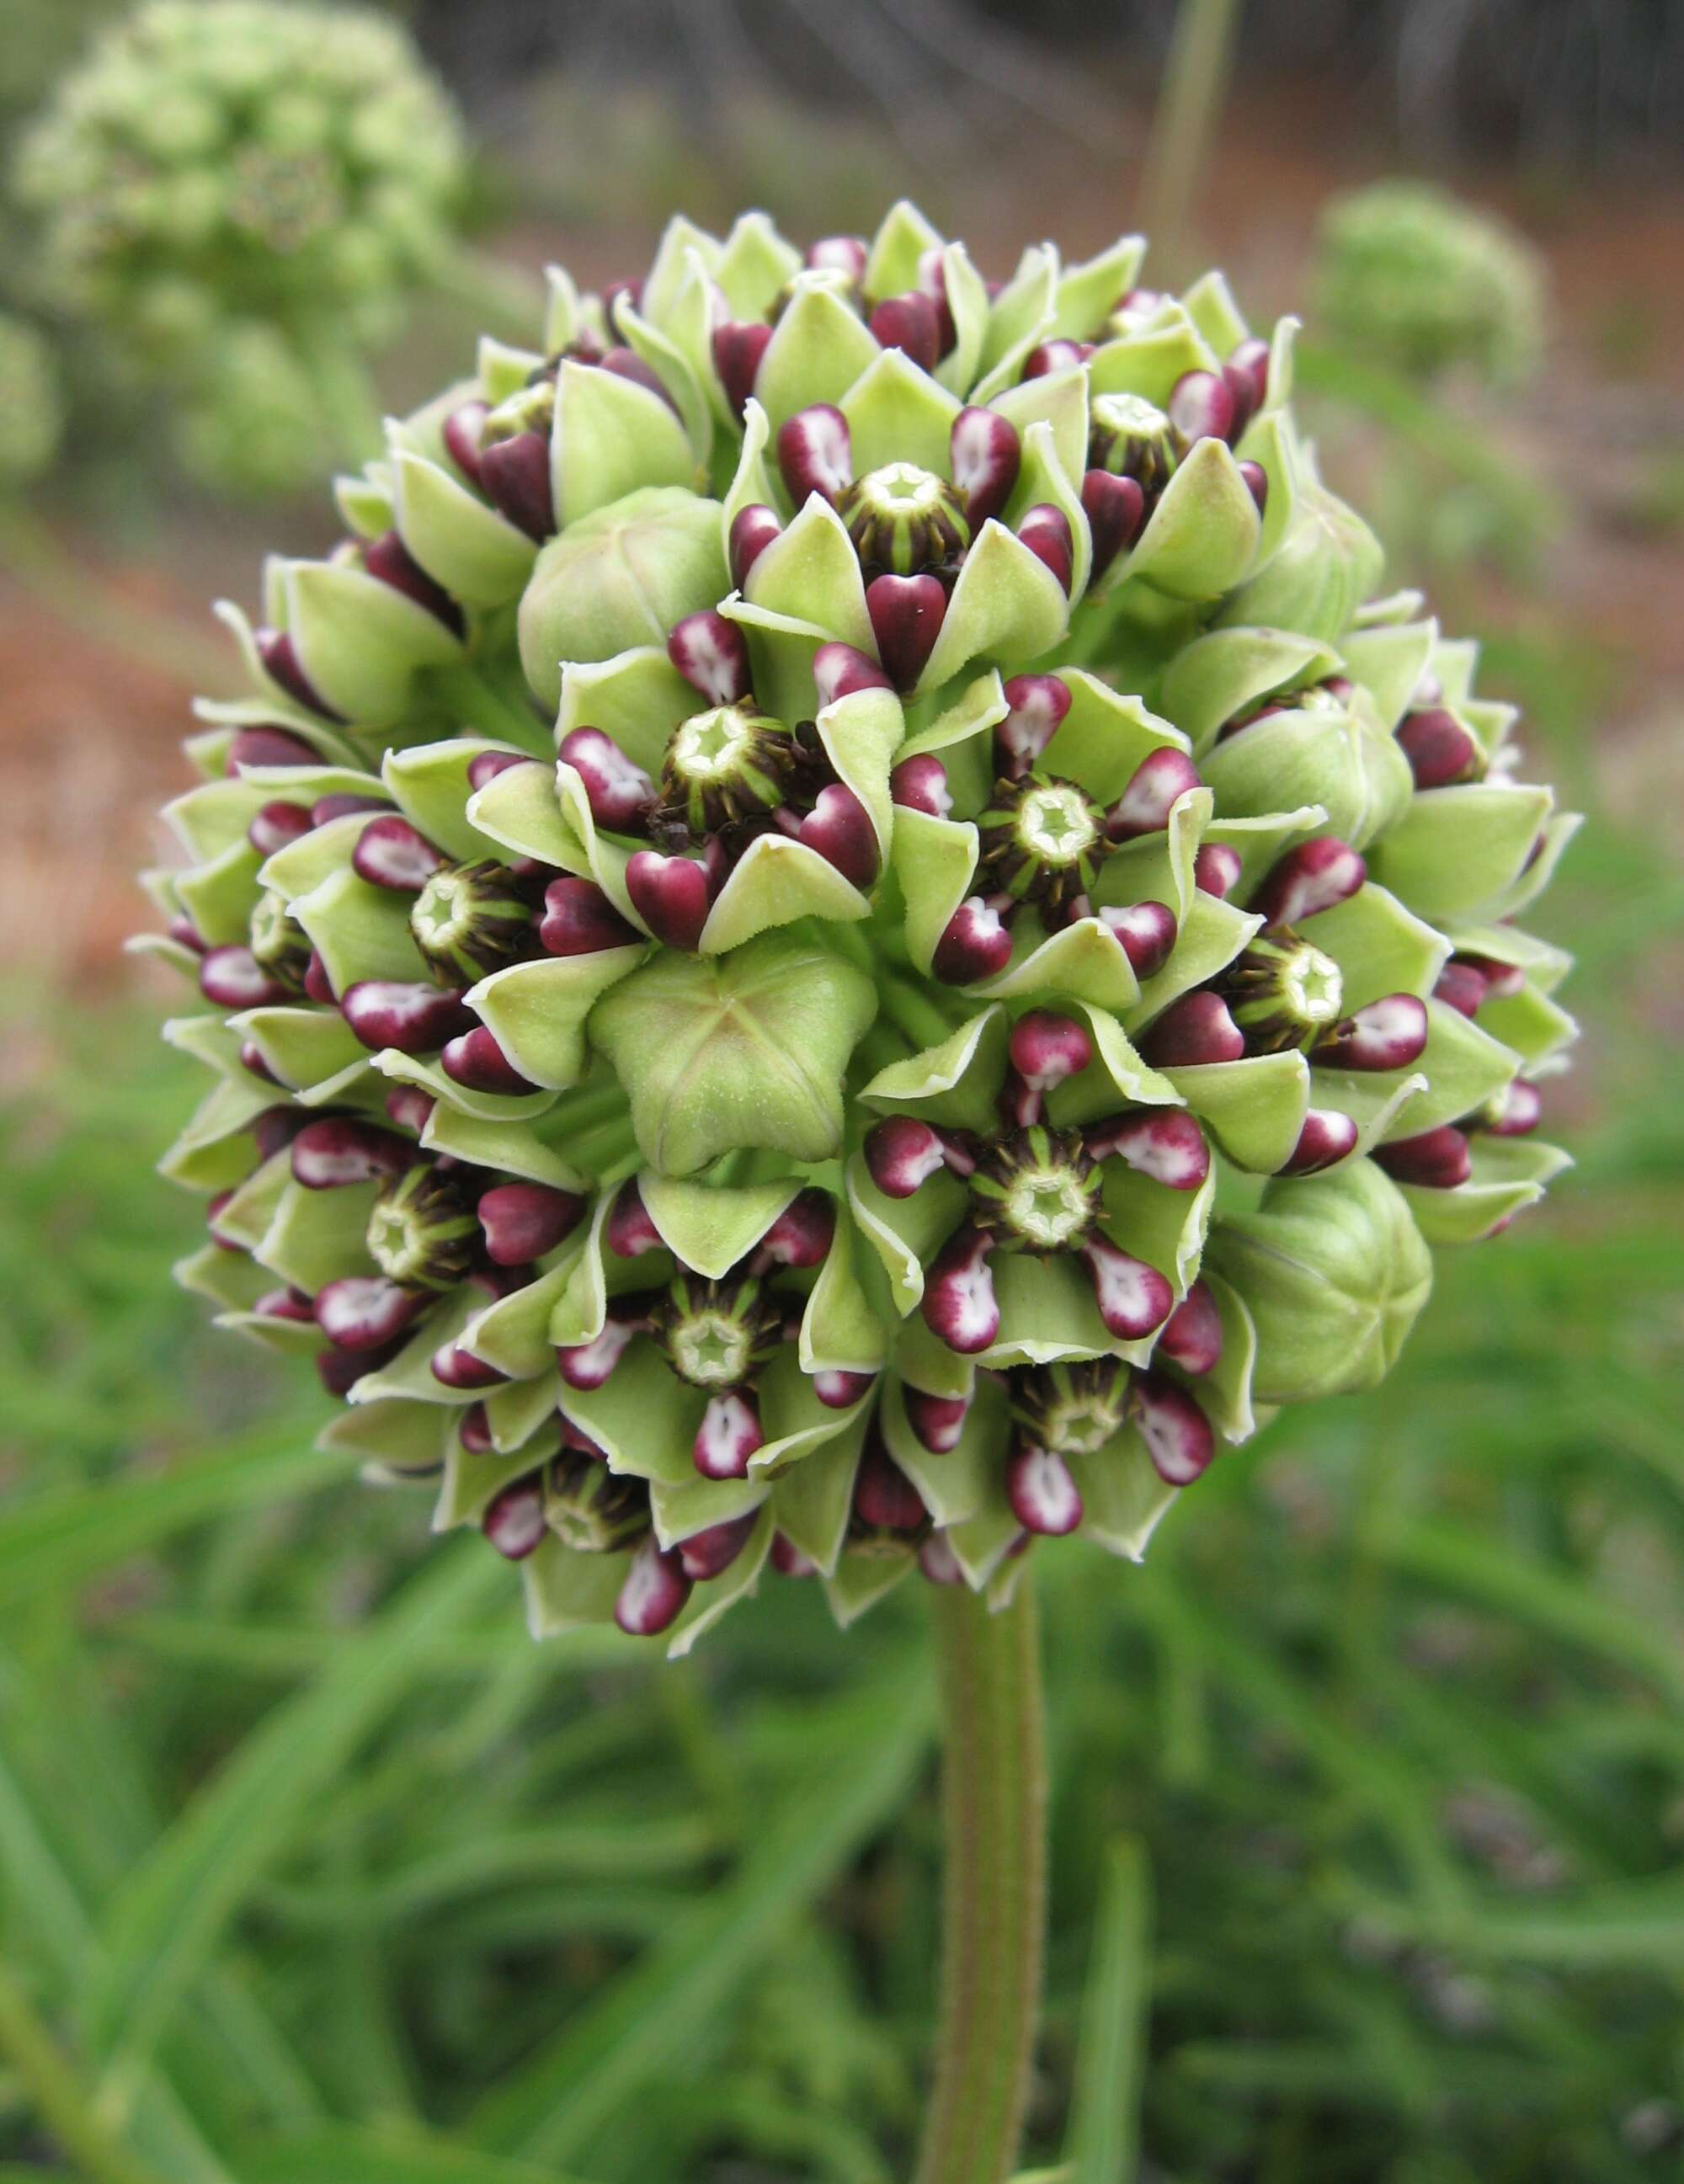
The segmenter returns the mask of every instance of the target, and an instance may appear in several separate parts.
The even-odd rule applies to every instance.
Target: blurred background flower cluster
[[[800,238],[870,226],[904,189],[1002,275],[1049,230],[1076,256],[1139,226],[1168,279],[1220,262],[1254,320],[1302,310],[1301,398],[1331,483],[1360,505],[1450,630],[1484,632],[1482,686],[1520,705],[1530,767],[1594,815],[1549,903],[1589,1029],[1559,1127],[1580,1162],[1540,1217],[1445,1269],[1442,1299],[1382,1395],[1324,1406],[1223,1462],[1139,1572],[1077,1552],[1049,1585],[1055,1847],[1051,2009],[1031,2137],[1050,2163],[1063,2142],[1095,1928],[1152,1925],[1151,1988],[1121,1998],[1107,2161],[1070,2174],[1234,2184],[1635,2184],[1675,2173],[1684,2140],[1684,1490],[1681,943],[1684,789],[1684,15],[1639,0],[1042,2],[1032,18],[998,0],[492,0],[368,9],[274,0],[10,0],[0,62],[0,2173],[131,2184],[281,2180],[873,2184],[904,2173],[933,2002],[935,1806],[920,1602],[901,1596],[843,1652],[818,1602],[786,1585],[739,1612],[700,1662],[663,1672],[598,1633],[530,1647],[492,1559],[427,1553],[421,1512],[366,1491],[313,1446],[319,1407],[220,1341],[166,1279],[196,1220],[149,1173],[190,1100],[190,1064],[154,1045],[158,989],[119,954],[192,694],[235,685],[205,601],[255,596],[261,553],[332,546],[331,476],[378,449],[381,420],[468,365],[477,335],[534,339],[547,258],[595,287],[642,265],[672,208],[716,227],[756,202]]]

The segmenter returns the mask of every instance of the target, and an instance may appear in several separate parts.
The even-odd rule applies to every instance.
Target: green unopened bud
[[[481,1237],[480,1226],[471,1203],[449,1171],[422,1160],[385,1184],[368,1221],[368,1251],[384,1274],[406,1287],[444,1290],[454,1287],[472,1267]]]
[[[541,549],[519,609],[519,650],[527,681],[543,704],[559,705],[561,662],[600,662],[633,646],[658,642],[685,615],[713,606],[731,589],[722,539],[720,505],[675,486],[643,488],[571,525]]]
[[[436,973],[448,984],[464,985],[529,953],[533,926],[532,904],[510,866],[491,859],[441,866],[427,882],[416,898],[410,913],[410,928],[417,946]]]
[[[1322,1175],[1271,1184],[1257,1212],[1230,1217],[1213,1229],[1206,1262],[1239,1290],[1256,1323],[1258,1346],[1252,1391],[1265,1403],[1291,1402],[1372,1387],[1390,1370],[1431,1289],[1431,1257],[1397,1187],[1370,1160],[1356,1158]]]

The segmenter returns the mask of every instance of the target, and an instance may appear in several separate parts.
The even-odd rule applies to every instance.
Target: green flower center
[[[1140,397],[1128,393],[1109,393],[1095,397],[1090,407],[1089,466],[1135,478],[1148,496],[1162,488],[1185,451],[1185,440],[1164,412]]]
[[[1012,1412],[1035,1445],[1068,1457],[1096,1453],[1116,1436],[1125,1422],[1129,1381],[1127,1372],[1116,1359],[1101,1359],[1090,1362],[1038,1368],[1023,1375],[1013,1390]]]
[[[431,1162],[419,1162],[385,1184],[370,1215],[366,1234],[368,1252],[383,1273],[404,1286],[446,1290],[464,1279],[473,1262],[480,1234],[478,1220],[450,1178]]]
[[[904,576],[956,561],[970,544],[970,528],[961,493],[937,475],[911,463],[896,462],[880,466],[845,489],[836,503],[865,566]]]
[[[676,828],[699,839],[726,825],[774,810],[783,804],[800,757],[794,738],[783,727],[745,700],[712,708],[683,721],[670,738],[661,772],[664,800],[652,828],[658,838]]]
[[[442,867],[429,878],[411,906],[410,928],[416,944],[437,974],[450,982],[468,981],[511,961],[525,951],[533,921],[530,907],[509,868],[491,859]]]
[[[711,1394],[739,1387],[751,1382],[778,1347],[782,1335],[782,1313],[754,1278],[712,1281],[681,1273],[650,1315],[651,1329],[663,1346],[673,1370],[681,1379]]]
[[[1336,961],[1286,928],[1253,938],[1224,977],[1221,986],[1235,1022],[1246,1035],[1248,1050],[1253,1053],[1309,1047],[1343,1014],[1343,978]]]
[[[301,991],[311,951],[309,940],[290,912],[287,902],[278,893],[265,889],[252,910],[248,922],[248,944],[254,959],[270,976],[296,991]]]
[[[1002,892],[1053,911],[1090,888],[1097,867],[1109,852],[1100,810],[1075,783],[1032,773],[1019,783],[996,783],[995,801],[979,819],[983,846],[979,874],[985,893]]]
[[[970,1181],[974,1219],[1006,1249],[1045,1255],[1074,1247],[1090,1232],[1097,1216],[1103,1178],[1077,1135],[1035,1125],[1015,1134],[984,1156]]]
[[[609,1552],[641,1535],[648,1524],[647,1490],[642,1479],[612,1474],[605,1464],[580,1452],[561,1457],[552,1468],[546,1496],[546,1520],[566,1547],[583,1552]]]

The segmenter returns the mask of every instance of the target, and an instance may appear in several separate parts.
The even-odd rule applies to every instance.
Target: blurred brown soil
[[[1556,274],[1557,337],[1543,376],[1501,420],[1504,446],[1554,480],[1580,517],[1551,552],[1537,586],[1520,593],[1496,577],[1480,582],[1480,612],[1492,627],[1577,629],[1615,655],[1620,670],[1608,734],[1609,788],[1618,807],[1631,743],[1672,749],[1684,704],[1684,561],[1677,532],[1644,534],[1629,512],[1661,448],[1684,462],[1684,288],[1665,270],[1684,263],[1684,188],[1598,187],[1537,206],[1468,177],[1468,193],[1508,209],[1544,243]],[[119,971],[121,938],[149,921],[131,873],[166,851],[156,807],[191,778],[176,746],[190,726],[191,677],[103,635],[97,607],[67,618],[0,572],[0,910],[12,960],[56,980],[158,979],[156,970]],[[1364,177],[1361,157],[1329,159],[1308,108],[1302,128],[1275,106],[1269,131],[1226,135],[1199,218],[1202,251],[1227,265],[1239,292],[1263,307],[1301,293],[1316,209],[1330,191]],[[93,566],[125,609],[161,611],[172,639],[226,673],[232,653],[205,610],[220,589],[254,601],[264,544],[309,553],[330,543],[325,519],[303,506],[271,517],[200,519],[184,508],[164,510],[151,558]],[[1099,247],[1128,221],[1130,194],[1111,181],[1050,198],[1035,190],[986,198],[972,239],[990,270],[1005,270],[1024,243],[1056,226],[1073,256]],[[514,237],[510,252],[531,262],[560,256],[587,281],[605,278],[647,256],[650,237],[598,231]],[[61,531],[60,543],[74,556],[88,551],[86,540]]]

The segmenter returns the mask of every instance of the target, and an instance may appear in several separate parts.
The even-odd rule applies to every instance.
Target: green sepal
[[[251,1164],[218,1214],[217,1225],[220,1233],[253,1254],[272,1224],[283,1193],[292,1184],[290,1151],[284,1148],[254,1167]]]
[[[778,1529],[826,1574],[834,1574],[844,1550],[850,1514],[854,1485],[867,1430],[867,1412],[862,1409],[857,1418],[851,1416],[837,1439],[817,1449],[804,1461],[782,1472],[772,1483],[772,1506]]]
[[[848,1163],[847,1178],[850,1207],[863,1234],[878,1254],[889,1279],[895,1307],[903,1317],[915,1308],[923,1294],[923,1265],[958,1223],[965,1202],[961,1184],[945,1174],[933,1175],[910,1197],[896,1201],[884,1195],[872,1179],[862,1157],[856,1155]]]
[[[537,1470],[560,1447],[559,1429],[531,1448],[519,1448],[508,1452],[471,1452],[462,1450],[454,1422],[447,1429],[443,1477],[432,1514],[431,1529],[436,1535],[471,1525],[477,1528],[491,1500],[506,1486]],[[429,1406],[415,1405],[417,1412],[432,1411],[433,1435],[439,1435],[438,1413]]]
[[[458,1106],[471,1116],[489,1122],[530,1121],[544,1113],[555,1103],[555,1093],[544,1089],[520,1095],[484,1092],[458,1084],[437,1063],[389,1048],[371,1056],[375,1069],[396,1082],[415,1085],[447,1104]]]
[[[285,565],[283,627],[293,639],[302,669],[326,705],[348,720],[371,728],[387,727],[400,717],[409,700],[413,677],[418,669],[449,666],[461,658],[462,643],[437,616],[396,589],[358,568],[326,562],[295,561]]]
[[[1101,341],[1087,363],[1094,394],[1125,393],[1136,395],[1163,410],[1168,404],[1177,383],[1189,371],[1221,372],[1221,361],[1202,335],[1189,313],[1177,302],[1169,299],[1131,332]]]
[[[756,1389],[766,1441],[750,1459],[751,1474],[774,1478],[800,1464],[845,1432],[854,1419],[868,1415],[873,1398],[869,1394],[846,1409],[833,1409],[820,1402],[795,1350],[786,1344],[761,1374]]]
[[[533,1281],[485,1306],[474,1321],[464,1343],[472,1354],[518,1381],[529,1380],[554,1367],[554,1346],[549,1337],[552,1315],[569,1283],[584,1246],[577,1231],[566,1240]]]
[[[1319,681],[1338,669],[1340,655],[1317,639],[1285,629],[1241,627],[1213,631],[1194,640],[1178,653],[1165,671],[1159,697],[1163,711],[1190,739],[1195,758],[1203,758],[1224,722],[1257,704],[1265,697]]]
[[[943,238],[917,207],[905,198],[897,200],[884,216],[871,242],[862,284],[865,293],[873,302],[901,294],[917,287],[920,262],[928,252],[943,248]]]
[[[1333,705],[1289,708],[1254,722],[1241,733],[1206,750],[1200,768],[1225,815],[1257,816],[1313,803],[1326,811],[1328,830],[1358,849],[1407,817],[1414,787],[1403,752],[1359,705],[1351,708]]]
[[[1251,898],[1259,883],[1285,850],[1299,837],[1317,832],[1326,825],[1327,815],[1322,805],[1311,805],[1288,811],[1245,817],[1213,817],[1200,833],[1200,847],[1207,842],[1232,848],[1241,859],[1241,873],[1224,900],[1232,906],[1241,906]]]
[[[553,1092],[576,1085],[587,1068],[586,1026],[592,1010],[604,995],[637,969],[645,952],[639,944],[565,957],[542,956],[493,972],[469,989],[465,998],[492,1032],[513,1066],[533,1084]]]
[[[990,1262],[1001,1321],[995,1341],[974,1356],[978,1367],[997,1369],[1112,1354],[1143,1364],[1151,1352],[1151,1341],[1121,1342],[1108,1331],[1099,1314],[1091,1280],[1084,1265],[1069,1255],[1058,1255],[1041,1261],[1023,1254],[997,1251]]]
[[[1185,1377],[1185,1383],[1195,1393],[1207,1415],[1223,1438],[1233,1444],[1244,1443],[1257,1431],[1258,1423],[1252,1402],[1251,1391],[1257,1351],[1256,1326],[1242,1297],[1233,1285],[1207,1268],[1202,1274],[1216,1307],[1222,1330],[1222,1351],[1215,1365],[1206,1374]]]
[[[482,1118],[443,1103],[435,1105],[421,1134],[421,1144],[428,1150],[451,1156],[467,1164],[554,1188],[583,1193],[588,1186],[581,1173],[525,1123]]]
[[[590,860],[561,814],[553,769],[537,762],[532,766],[505,768],[471,796],[466,807],[466,820],[479,833],[517,856],[531,857],[566,872],[588,875]]]
[[[1520,1056],[1525,1073],[1534,1075],[1564,1066],[1564,1051],[1579,1039],[1579,1028],[1575,1019],[1537,987],[1529,983],[1518,994],[1507,998],[1493,995],[1482,1003],[1479,1011],[1480,1028]]]
[[[1174,948],[1164,966],[1143,985],[1139,1003],[1129,1014],[1127,1029],[1135,1034],[1185,993],[1206,983],[1230,963],[1261,925],[1261,919],[1202,890],[1194,893],[1179,928]]]
[[[1224,601],[1215,618],[1218,627],[1260,626],[1296,631],[1306,636],[1335,644],[1351,623],[1359,604],[1376,589],[1384,564],[1384,554],[1374,534],[1352,509],[1323,486],[1308,450],[1301,450],[1295,521],[1271,560]]]
[[[1040,338],[1063,338],[1079,342],[1092,339],[1120,297],[1132,290],[1146,252],[1146,239],[1140,234],[1124,236],[1091,259],[1062,270],[1057,276],[1051,320]]]
[[[254,1045],[282,1087],[304,1092],[345,1071],[367,1065],[369,1056],[337,1011],[326,1007],[280,1006],[254,1008],[230,1019],[232,1028]]]
[[[377,1184],[355,1184],[326,1190],[309,1190],[289,1179],[278,1195],[269,1226],[253,1249],[254,1256],[282,1280],[312,1295],[337,1277],[376,1272],[365,1240],[368,1220],[381,1187]]]
[[[613,372],[566,359],[557,377],[550,447],[551,485],[558,529],[561,531],[644,488],[694,487],[699,458],[683,425],[665,400],[648,388]]]
[[[1051,448],[1057,470],[1067,483],[1078,486],[1086,470],[1090,426],[1088,382],[1085,369],[1079,365],[1045,374],[992,394],[985,406],[1007,419],[1026,446],[1030,429],[1042,424],[1050,428]],[[1021,474],[1008,505],[1013,521],[1042,495],[1023,490]],[[1077,597],[1080,588],[1072,587]]]
[[[1473,1170],[1468,1180],[1450,1191],[1403,1184],[1400,1188],[1419,1229],[1430,1245],[1450,1245],[1480,1241],[1543,1195],[1548,1182],[1573,1162],[1564,1150],[1531,1138],[1500,1139],[1477,1133],[1469,1139]]]
[[[1335,1106],[1362,1123],[1391,1100],[1402,1084],[1416,1072],[1427,1077],[1429,1089],[1414,1095],[1403,1118],[1395,1118],[1388,1136],[1412,1136],[1472,1113],[1507,1086],[1517,1072],[1520,1057],[1447,1003],[1427,999],[1428,1042],[1417,1061],[1405,1071],[1339,1071],[1316,1066],[1314,1104]]]
[[[922,973],[929,974],[936,946],[953,915],[970,894],[979,855],[979,838],[974,825],[904,807],[897,811],[892,844],[892,861],[905,906],[905,940],[912,961]]]
[[[408,897],[369,883],[347,865],[335,870],[307,893],[292,899],[289,909],[321,956],[334,992],[343,994],[352,984],[368,978],[415,983],[428,981],[431,973],[411,935]]]
[[[877,646],[865,600],[865,588],[857,555],[842,519],[828,502],[815,492],[780,535],[756,557],[743,589],[750,604],[847,643],[874,660]]]
[[[909,463],[945,479],[951,476],[950,444],[951,425],[962,406],[954,396],[899,348],[883,349],[838,404],[849,425],[853,476],[857,479],[891,461]]]
[[[833,1574],[822,1580],[831,1613],[841,1630],[847,1630],[909,1575],[917,1564],[913,1547],[898,1541],[873,1543],[868,1550],[855,1548],[845,1553]]]
[[[712,451],[714,434],[714,412],[701,381],[683,347],[638,312],[628,302],[622,301],[616,312],[616,328],[630,348],[655,371],[677,404],[693,464],[705,474]]]
[[[1030,350],[1055,328],[1061,273],[1057,252],[1050,244],[1026,248],[1014,273],[991,303],[979,363],[980,377],[972,398],[987,404],[1005,388],[1018,384],[1020,365]],[[1085,338],[1091,331],[1091,324],[1070,338]]]
[[[1137,543],[1125,556],[1119,556],[1106,584],[1136,578],[1173,599],[1197,602],[1217,599],[1239,584],[1255,561],[1262,533],[1262,520],[1230,448],[1213,437],[1197,441],[1174,471]]]
[[[655,1537],[663,1550],[669,1549],[713,1524],[731,1522],[762,1507],[771,1496],[772,1483],[762,1477],[724,1480],[712,1480],[694,1472],[689,1479],[672,1482],[662,1479],[651,1482],[650,1497]]]
[[[1233,1061],[1167,1068],[1163,1072],[1188,1106],[1207,1128],[1224,1153],[1238,1167],[1261,1173],[1274,1173],[1290,1157],[1297,1143],[1310,1103],[1311,1073],[1302,1054],[1290,1051],[1240,1058]]]
[[[1007,1556],[1023,1536],[1022,1528],[1005,1496],[1002,1474],[996,1478],[983,1506],[973,1516],[945,1529],[945,1535],[959,1564],[967,1583],[974,1591],[982,1591],[1007,1566]]]
[[[263,862],[257,876],[258,885],[282,895],[290,905],[309,894],[330,877],[349,871],[357,843],[372,815],[367,811],[344,814],[310,830],[282,846]],[[382,797],[383,788],[377,777],[370,777],[367,792]]]
[[[756,394],[774,431],[799,410],[817,403],[837,404],[880,353],[879,345],[850,304],[836,293],[833,281],[823,275],[801,274],[793,280],[791,298],[775,326],[756,376]]]
[[[1057,644],[1068,627],[1071,600],[1051,570],[999,521],[990,518],[971,544],[951,595],[940,631],[916,687],[919,694],[939,690],[977,659],[1034,659]],[[865,648],[875,657],[875,640]]]
[[[1341,646],[1347,671],[1369,690],[1380,725],[1389,733],[1395,732],[1429,666],[1438,639],[1437,621],[1430,620],[1394,624],[1346,635]]]
[[[1097,1451],[1066,1459],[1083,1502],[1082,1533],[1112,1553],[1137,1563],[1142,1561],[1151,1535],[1181,1490],[1166,1483],[1155,1468],[1138,1431],[1130,1426]]]
[[[208,946],[243,944],[247,940],[249,917],[259,894],[258,874],[264,861],[259,852],[241,837],[213,859],[176,873],[176,887],[182,908]]]
[[[794,1179],[739,1186],[711,1185],[646,1172],[638,1184],[644,1207],[667,1247],[683,1265],[709,1279],[720,1279],[750,1253],[796,1195],[800,1184]]]
[[[1402,1192],[1369,1159],[1349,1161],[1324,1174],[1270,1183],[1256,1212],[1228,1217],[1216,1223],[1206,1248],[1210,1263],[1237,1289],[1253,1317],[1258,1339],[1253,1399],[1264,1403],[1292,1402],[1375,1386],[1391,1368],[1431,1288],[1432,1261]]]
[[[588,1026],[592,1043],[606,1056],[627,1093],[637,1140],[646,1161],[671,1175],[692,1175],[720,1154],[742,1148],[771,1149],[804,1161],[828,1159],[841,1149],[845,1123],[843,1087],[847,1059],[876,1014],[876,992],[866,974],[815,943],[783,932],[764,933],[728,956],[700,959],[663,950],[597,1002]]]
[[[171,1266],[172,1279],[184,1290],[202,1297],[223,1312],[248,1312],[273,1285],[271,1277],[244,1251],[231,1251],[209,1241]]]
[[[883,1368],[887,1354],[887,1332],[861,1281],[855,1262],[856,1233],[854,1220],[845,1197],[835,1206],[836,1225],[831,1245],[808,1296],[799,1333],[797,1353],[802,1371],[809,1374],[828,1370],[875,1372]]]
[[[1035,771],[1075,783],[1097,804],[1108,807],[1121,794],[1137,769],[1154,751],[1166,747],[1187,751],[1188,739],[1178,727],[1149,710],[1140,697],[1118,692],[1086,670],[1070,668],[1057,671],[1071,699],[1068,710],[1036,764]]]
[[[1106,1162],[1103,1195],[1105,1231],[1125,1251],[1156,1268],[1170,1283],[1178,1300],[1184,1298],[1197,1274],[1215,1196],[1218,1173],[1213,1164],[1203,1184],[1192,1191],[1176,1190],[1130,1168],[1126,1162],[1114,1160]]]
[[[439,1409],[465,1409],[478,1398],[473,1391],[449,1388],[432,1373],[432,1357],[443,1345],[458,1343],[480,1307],[479,1294],[464,1286],[443,1296],[412,1324],[404,1346],[389,1362],[358,1380],[348,1399],[353,1405],[395,1397],[429,1404]]]
[[[1137,1052],[1123,1028],[1105,1011],[1082,1004],[1094,1046],[1094,1058],[1088,1067],[1053,1088],[1048,1097],[1049,1118],[1057,1128],[1071,1128],[1115,1114],[1122,1106],[1180,1104],[1179,1096],[1168,1076],[1148,1066]]]
[[[438,1469],[445,1460],[445,1436],[437,1407],[394,1398],[340,1409],[317,1437],[316,1446],[354,1456],[365,1470],[372,1465],[387,1476],[425,1475]]]
[[[1559,861],[1584,822],[1582,814],[1558,812],[1549,820],[1543,832],[1542,848],[1496,902],[1482,906],[1481,916],[1508,920],[1522,915],[1550,885]]]
[[[496,854],[496,845],[477,830],[466,815],[471,791],[467,774],[475,759],[501,747],[478,737],[459,737],[388,752],[381,769],[385,787],[405,818],[448,857],[465,862]]]
[[[1298,443],[1289,416],[1282,412],[1263,412],[1252,421],[1233,449],[1236,462],[1256,462],[1263,471],[1267,483],[1256,548],[1251,566],[1252,574],[1263,571],[1283,545],[1297,516]]]
[[[1376,844],[1369,861],[1374,876],[1419,914],[1438,923],[1508,915],[1507,900],[1553,809],[1553,792],[1546,787],[1487,782],[1430,790],[1415,795],[1398,821]]]
[[[166,1179],[192,1190],[211,1193],[237,1184],[251,1167],[254,1156],[248,1133],[254,1118],[274,1102],[275,1088],[261,1086],[248,1077],[244,1085],[226,1078],[215,1084],[158,1164],[158,1173]]]
[[[559,1428],[555,1427],[560,1379],[552,1360],[540,1371],[488,1390],[482,1400],[493,1446],[500,1452],[528,1449],[537,1435],[554,1432],[559,1443]],[[470,1321],[464,1334],[468,1346],[472,1347],[484,1315]]]
[[[1399,991],[1429,997],[1450,953],[1450,944],[1441,933],[1410,911],[1387,889],[1369,881],[1352,897],[1304,922],[1302,935],[1334,960],[1341,973],[1344,1013],[1347,1015],[1376,1000]]]
[[[1104,1011],[1124,1011],[1136,1005],[1141,993],[1138,980],[1118,939],[1097,916],[1075,920],[1049,938],[1037,939],[1038,922],[1021,917],[1013,930],[1013,957],[996,978],[967,987],[964,990],[977,1000],[998,1000],[1054,994],[1065,995]]]
[[[986,1507],[997,1484],[1005,1457],[1008,1430],[1006,1390],[999,1383],[985,1379],[978,1385],[958,1441],[951,1450],[934,1454],[919,1441],[908,1420],[901,1382],[893,1379],[885,1390],[880,1412],[880,1428],[889,1454],[917,1489],[936,1525],[945,1528],[971,1519]]]
[[[1249,335],[1249,330],[1224,272],[1211,268],[1183,292],[1179,301],[1212,353],[1224,359]]]
[[[413,559],[453,596],[474,609],[494,609],[519,596],[537,556],[536,543],[448,472],[442,464],[425,459],[394,441],[390,448],[394,527]]]
[[[801,253],[780,234],[768,214],[756,209],[738,216],[724,239],[711,275],[733,318],[754,320],[769,316],[783,289],[801,269]]]
[[[584,1626],[612,1623],[616,1599],[631,1563],[631,1550],[597,1553],[570,1548],[551,1534],[519,1564],[529,1634],[537,1641]],[[633,1658],[634,1641],[627,1640],[627,1658]]]
[[[995,1006],[983,1010],[937,1045],[884,1067],[871,1078],[858,1095],[862,1102],[887,1112],[910,1112],[939,1126],[985,1131],[995,1123],[995,1102],[1004,1073],[1008,1022],[1005,1010]]]

